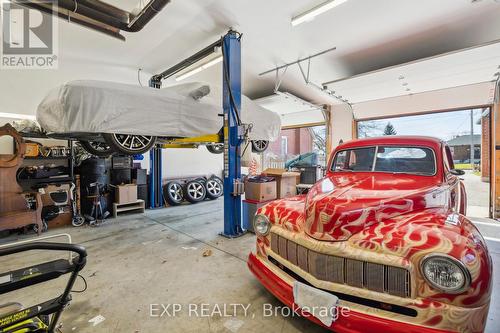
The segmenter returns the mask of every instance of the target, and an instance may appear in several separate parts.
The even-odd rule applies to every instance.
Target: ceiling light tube
[[[0,118],[20,119],[36,120],[36,116],[34,115],[20,114],[12,113],[8,113],[0,112]]]
[[[223,56],[222,55],[206,63],[192,69],[183,74],[180,75],[175,78],[176,81],[180,81],[192,76],[198,73],[215,65],[223,60]]]
[[[348,1],[349,0],[331,0],[323,3],[303,13],[292,18],[291,22],[292,26],[296,26],[302,23],[313,20],[317,16],[322,14]]]

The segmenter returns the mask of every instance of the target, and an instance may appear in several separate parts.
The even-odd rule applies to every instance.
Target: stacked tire
[[[205,186],[207,194],[207,198],[211,200],[214,200],[218,198],[223,195],[223,181],[219,177],[213,176],[206,180]]]
[[[183,184],[177,181],[170,181],[164,186],[163,193],[165,199],[169,205],[174,206],[182,204],[184,200],[185,200],[192,204],[204,201],[205,199],[214,200],[223,195],[223,181],[218,177],[214,175],[209,178],[199,178],[188,181]]]
[[[163,191],[163,196],[169,205],[174,206],[179,205],[183,202],[184,198],[184,192],[183,187],[179,182],[175,181],[170,181],[164,186]]]
[[[92,209],[93,203],[92,199],[88,198],[94,193],[88,193],[91,184],[97,182],[103,184],[109,184],[109,176],[106,170],[106,163],[105,159],[101,158],[91,158],[83,161],[80,167],[80,183],[81,201],[81,205],[82,215],[89,215]],[[110,204],[109,202],[102,202],[103,208],[103,212],[106,211]]]

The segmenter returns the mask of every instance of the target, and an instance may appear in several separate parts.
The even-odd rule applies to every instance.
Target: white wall
[[[34,115],[38,104],[51,88],[70,80],[104,80],[138,85],[137,68],[118,66],[111,64],[81,61],[60,62],[58,70],[0,70],[0,112]],[[170,149],[164,151],[163,178],[173,178],[196,175],[211,174],[220,175],[223,169],[223,156],[210,154],[204,146],[197,149]],[[141,79],[142,85],[147,85],[152,74],[141,72]],[[0,118],[0,126],[13,119]],[[149,169],[149,154],[146,154],[147,160],[142,164]]]
[[[61,61],[57,70],[0,70],[0,112],[34,115],[37,107],[39,103],[49,90],[58,85],[71,80],[102,80],[133,84],[138,85],[137,68],[118,66],[109,64],[86,61]],[[141,79],[143,85],[147,85],[150,74],[142,72]]]
[[[209,176],[214,174],[222,178],[223,164],[223,154],[213,154],[207,151],[206,147],[202,146],[197,149],[162,149],[162,160],[163,164],[162,171],[162,176],[164,180],[176,179],[186,177]],[[147,153],[144,160],[140,162],[142,167],[149,170],[149,153]]]
[[[380,117],[388,117],[407,114],[434,111],[449,110],[488,105],[492,104],[494,100],[495,90],[495,82],[486,82],[477,84],[469,85],[421,93],[359,103],[354,105],[354,115],[357,120]]]
[[[341,140],[344,142],[351,140],[353,135],[352,130],[353,113],[349,105],[345,104],[339,105],[331,105],[331,136],[332,140],[331,145],[332,150],[336,148]]]

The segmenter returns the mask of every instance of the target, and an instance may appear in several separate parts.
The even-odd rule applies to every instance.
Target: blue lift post
[[[162,80],[170,77],[212,54],[222,46],[223,58],[223,87],[224,131],[224,230],[221,235],[231,238],[237,237],[244,234],[241,223],[241,195],[242,191],[241,180],[241,145],[243,141],[243,129],[238,117],[241,107],[241,34],[231,30],[221,39],[206,47],[190,57],[159,74],[153,76],[150,80],[149,85],[154,88],[161,88]],[[150,153],[150,192],[151,209],[163,206],[161,170],[162,162],[160,148],[154,148]]]
[[[162,175],[162,148],[155,147],[150,150],[150,154],[149,193],[149,200],[151,209],[163,207]],[[160,89],[161,87],[161,80],[157,80],[154,76],[149,82],[149,87]]]
[[[236,115],[241,112],[241,43],[240,39],[241,35],[234,31],[230,31],[223,38],[222,44],[223,58],[223,98],[224,120],[224,227],[223,236],[231,238],[237,237],[243,234],[241,222],[241,195],[236,185],[241,181],[241,145],[242,141],[239,120]]]

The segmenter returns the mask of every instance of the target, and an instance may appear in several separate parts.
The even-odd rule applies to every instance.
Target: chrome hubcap
[[[178,184],[172,184],[169,188],[169,192],[172,198],[176,201],[182,201],[182,189],[180,185]]]
[[[153,138],[153,137],[150,136],[136,135],[114,134],[113,135],[114,137],[117,143],[118,143],[123,147],[129,150],[139,150],[143,149],[150,144]]]
[[[259,150],[262,151],[266,149],[268,145],[268,141],[262,140],[258,140],[254,141],[254,143],[255,147]]]
[[[224,145],[223,145],[217,144],[219,145],[211,145],[212,149],[217,152],[222,152],[224,149]]]
[[[203,197],[204,192],[203,185],[199,183],[190,183],[187,188],[188,192],[191,196],[191,197],[195,199],[199,199]]]
[[[209,180],[207,183],[207,190],[211,195],[216,196],[220,195],[222,191],[222,187],[220,183],[217,181],[213,180]]]

